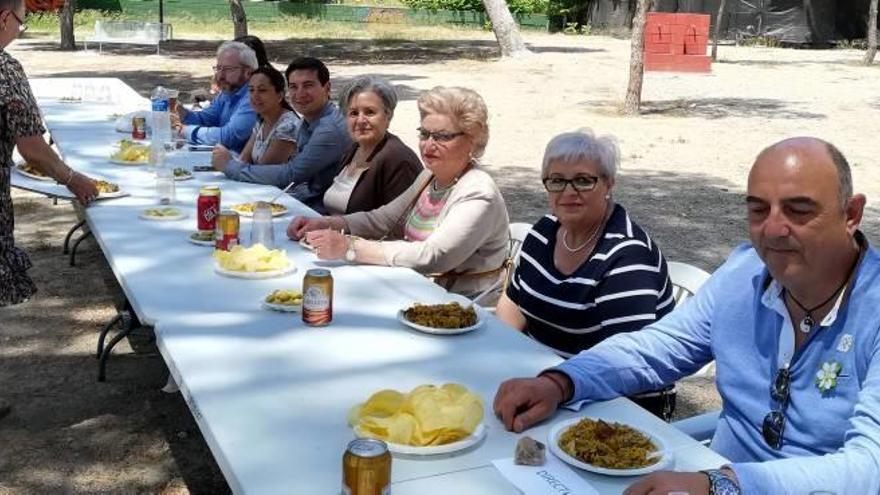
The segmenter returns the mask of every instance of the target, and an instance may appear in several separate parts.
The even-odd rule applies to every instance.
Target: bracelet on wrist
[[[65,186],[69,186],[74,177],[76,173],[75,169],[69,168],[69,171],[68,176],[65,182],[64,183]]]

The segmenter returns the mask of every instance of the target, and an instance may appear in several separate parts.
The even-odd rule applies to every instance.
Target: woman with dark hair
[[[270,66],[265,46],[261,39],[252,35],[248,35],[239,37],[234,40],[243,43],[252,49],[253,49],[257,57],[259,67]]]
[[[256,68],[249,81],[249,96],[251,105],[257,116],[257,122],[249,139],[238,158],[243,164],[270,164],[285,163],[297,153],[296,134],[301,121],[285,98],[286,84],[284,76],[270,65]],[[231,153],[225,148],[219,145],[213,150],[212,163],[219,162],[226,163],[232,159]]]

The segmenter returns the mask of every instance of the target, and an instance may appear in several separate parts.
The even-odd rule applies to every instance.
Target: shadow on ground
[[[709,271],[718,267],[737,244],[747,239],[744,199],[738,187],[708,175],[629,169],[620,173],[614,194],[617,202],[626,208],[632,219],[644,228],[661,247],[667,259],[689,263]],[[490,170],[502,191],[513,221],[532,223],[549,211],[545,193],[539,179],[538,170],[524,168],[506,167],[502,170]],[[711,217],[704,213],[711,210],[718,212]]]
[[[824,119],[828,117],[824,114],[801,110],[782,100],[763,98],[748,98],[718,97],[716,98],[688,98],[672,100],[648,101],[643,101],[641,105],[641,115],[645,117],[659,116],[664,117],[719,119],[735,117],[744,118],[788,119]],[[599,99],[582,100],[577,104],[592,112],[607,115],[620,115],[619,108],[621,104],[620,100]]]
[[[321,59],[328,65],[402,64],[424,64],[460,60],[486,60],[500,57],[499,45],[493,40],[454,39],[448,40],[421,40],[417,41],[382,39],[291,38],[286,40],[267,40],[265,44],[270,61],[283,67],[299,56],[313,56]],[[221,41],[211,40],[173,40],[162,44],[162,55],[175,59],[190,60],[213,58]],[[537,53],[585,53],[606,51],[602,49],[580,47],[563,47],[528,44],[529,49]],[[155,48],[130,45],[107,45],[103,51],[117,55],[151,55],[155,53]],[[28,44],[30,50],[59,51],[58,43],[50,41],[43,42],[35,41]]]
[[[119,78],[142,96],[149,98],[150,94],[155,87],[160,85],[180,90],[180,100],[187,103],[194,91],[207,91],[210,85],[210,81],[208,77],[201,78],[195,77],[188,73],[163,70],[144,70],[82,71],[43,73],[37,77],[77,77],[81,78],[98,77]],[[375,73],[374,75],[385,79],[395,86],[399,101],[415,100],[422,91],[403,82],[421,79],[421,77],[403,74]],[[334,99],[343,89],[353,78],[332,75],[331,86]],[[205,68],[209,68],[210,63],[206,62]]]

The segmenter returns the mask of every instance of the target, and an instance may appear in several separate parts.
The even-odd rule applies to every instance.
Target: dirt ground
[[[661,245],[667,258],[715,270],[733,246],[745,239],[743,192],[749,166],[760,149],[784,137],[805,134],[820,136],[838,144],[853,165],[855,189],[869,195],[863,229],[872,241],[880,240],[879,169],[874,159],[880,127],[880,97],[875,88],[880,69],[859,66],[861,53],[853,50],[817,51],[724,47],[711,75],[647,74],[642,117],[625,119],[615,113],[626,86],[629,42],[609,38],[526,35],[534,55],[521,60],[499,60],[491,38],[477,33],[467,39],[421,42],[305,39],[269,41],[270,58],[280,67],[302,53],[321,57],[329,64],[336,90],[357,74],[379,74],[396,84],[402,97],[391,129],[414,147],[418,93],[436,85],[465,85],[483,94],[490,109],[491,138],[484,162],[502,188],[513,221],[532,222],[547,210],[539,178],[540,159],[546,142],[557,133],[586,126],[617,137],[622,151],[622,167],[615,196]],[[18,244],[29,252],[35,265],[31,273],[41,290],[29,303],[0,311],[0,399],[13,403],[11,413],[0,421],[0,493],[221,493],[229,491],[181,397],[160,392],[167,372],[146,328],[117,346],[106,383],[96,383],[97,362],[94,358],[97,332],[114,314],[119,292],[95,243],[84,242],[74,268],[61,253],[62,240],[75,219],[72,207],[28,193],[14,192]],[[188,92],[206,86],[217,42],[173,41],[159,57],[146,48],[112,48],[103,54],[58,52],[50,42],[24,40],[9,47],[31,76],[118,77],[145,95],[158,83]],[[719,407],[712,381],[698,380],[681,384],[679,415],[684,416]]]

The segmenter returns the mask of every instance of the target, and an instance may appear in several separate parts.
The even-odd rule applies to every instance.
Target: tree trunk
[[[638,0],[637,8],[633,22],[632,36],[631,41],[631,53],[629,81],[625,100],[624,104],[623,113],[630,115],[638,114],[640,109],[644,70],[644,56],[645,30],[647,13],[651,6],[652,0]]]
[[[501,50],[502,57],[515,57],[529,52],[522,39],[517,25],[512,16],[505,0],[482,0],[487,14],[492,24],[492,28]]]
[[[877,25],[878,21],[878,0],[871,0],[870,2],[868,18],[868,33],[867,50],[864,61],[865,65],[871,65],[875,57],[877,51],[878,41]]]
[[[72,51],[76,49],[75,44],[74,22],[75,4],[75,0],[67,0],[64,5],[61,11],[60,20],[61,50]]]
[[[247,19],[245,11],[241,3],[241,0],[229,0],[232,19],[234,26],[234,38],[237,38],[248,35]]]
[[[713,42],[712,46],[711,55],[712,62],[717,62],[717,55],[718,41],[720,37],[721,30],[721,26],[726,4],[726,0],[721,0],[717,14],[715,26],[713,36]]]

